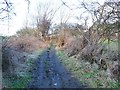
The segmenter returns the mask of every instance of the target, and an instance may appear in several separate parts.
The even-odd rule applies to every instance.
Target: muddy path
[[[86,87],[82,85],[77,79],[73,78],[71,74],[69,74],[71,73],[67,71],[58,58],[57,58],[55,49],[47,49],[49,50],[45,50],[39,57],[35,63],[35,67],[33,73],[33,78],[31,82],[29,83],[28,88],[83,88]]]

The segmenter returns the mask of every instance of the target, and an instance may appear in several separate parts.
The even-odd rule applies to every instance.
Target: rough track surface
[[[33,73],[33,80],[29,83],[28,88],[85,88],[85,86],[81,84],[78,80],[73,77],[72,76],[65,68],[57,57],[56,54],[55,49],[49,49],[47,50],[46,50],[40,55],[38,59],[35,63],[35,67],[36,66]]]

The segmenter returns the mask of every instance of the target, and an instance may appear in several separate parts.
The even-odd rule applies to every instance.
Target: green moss
[[[4,82],[6,87],[7,86],[9,88],[26,88],[28,84],[28,83],[31,79],[31,76],[29,74],[28,76],[18,77],[12,77],[4,79],[3,80],[3,84]]]
[[[45,59],[44,62],[45,68],[44,66],[45,69],[45,71],[47,78],[49,75],[48,76],[49,72],[49,66],[47,61]]]

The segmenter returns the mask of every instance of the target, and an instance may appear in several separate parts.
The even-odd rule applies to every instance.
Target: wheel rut
[[[72,77],[72,76],[65,68],[60,62],[60,61],[57,56],[56,53],[55,49],[51,48],[46,50],[45,50],[38,58],[36,62],[35,63],[35,67],[33,73],[32,81],[28,84],[28,88],[84,88],[85,86],[81,84],[78,80]]]

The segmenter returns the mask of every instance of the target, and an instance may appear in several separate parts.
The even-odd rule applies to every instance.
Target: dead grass
[[[57,49],[62,50],[64,50],[65,51],[67,55],[72,56],[76,54],[82,50],[83,48],[84,46],[85,48],[84,39],[85,41],[84,37],[79,34],[78,33],[77,31],[79,30],[72,31],[74,30],[62,29],[64,30],[60,30],[58,34],[58,39],[56,49],[59,50]]]
[[[47,43],[43,42],[45,41],[39,40],[39,38],[32,36],[23,36],[21,37],[16,37],[10,38],[10,40],[8,42],[8,46],[15,48],[17,50],[25,52],[31,52],[36,50],[40,48],[44,48],[47,47]]]
[[[57,49],[55,50],[63,50],[64,52],[65,53],[59,56],[60,55],[58,55],[61,59],[64,64],[70,71],[74,73],[74,74],[78,79],[83,81],[84,82],[88,84],[92,87],[100,87],[104,88],[109,87],[107,88],[114,87],[119,87],[117,82],[119,78],[119,73],[118,69],[119,65],[117,62],[118,62],[118,50],[114,49],[112,49],[108,50],[107,45],[103,43],[99,43],[93,44],[95,43],[89,44],[91,43],[85,44],[84,42],[85,38],[79,35],[79,38],[76,33],[74,36],[71,32],[66,30],[62,30],[60,33],[61,37],[59,37]],[[110,43],[110,47],[115,48],[117,44]],[[77,57],[76,59],[74,58],[71,59],[71,56],[76,57]],[[80,61],[79,63],[79,60],[82,60],[82,62]],[[64,43],[64,44],[61,43],[65,42]],[[88,65],[85,64],[88,63]],[[77,63],[77,67],[76,65]],[[65,56],[66,55],[68,56]]]
[[[21,49],[17,47],[18,44],[22,42],[23,44],[23,41],[20,41],[21,40],[19,37],[19,40],[20,42],[16,41],[16,39],[17,38],[12,38],[12,41],[10,42],[13,42],[13,39],[15,39],[14,42],[14,43],[7,42],[1,43],[3,44],[2,47],[3,47],[2,50],[2,72],[3,76],[2,79],[3,87],[10,88],[25,88],[27,85],[29,81],[30,79],[31,81],[31,74],[28,72],[31,70],[32,66],[31,66],[41,52],[41,49],[37,47],[37,52],[32,46],[33,52],[29,53],[27,53],[31,51],[21,50],[19,50]],[[11,45],[15,45],[16,46],[11,46]],[[8,44],[9,43],[11,44]]]
[[[2,68],[3,80],[7,79],[8,80],[12,83],[13,82],[9,80],[13,80],[10,78],[18,78],[20,77],[21,79],[21,81],[20,79],[21,84],[17,83],[18,81],[15,82],[14,85],[9,83],[9,85],[13,85],[13,87],[21,87],[18,85],[24,86],[29,78],[28,79],[26,78],[25,80],[24,73],[25,75],[28,71],[27,69],[32,66],[27,66],[27,63],[26,63],[30,57],[29,54],[31,53],[33,54],[34,52],[38,55],[38,53],[40,54],[39,52],[35,52],[36,50],[41,50],[39,49],[47,47],[47,44],[41,40],[38,39],[38,38],[31,36],[26,36],[28,35],[21,37],[20,36],[18,37],[14,36],[10,37],[6,40],[5,39],[2,43]],[[22,82],[26,81],[25,82],[25,83]],[[21,77],[24,77],[22,78]]]

